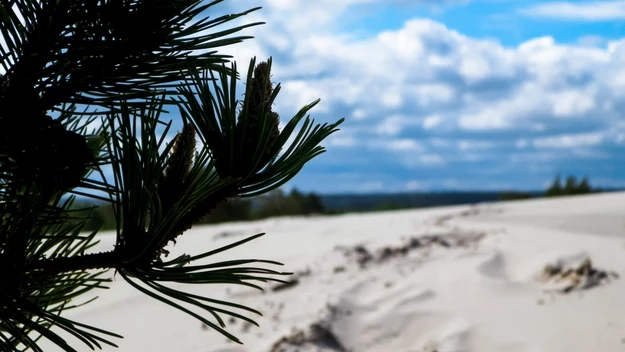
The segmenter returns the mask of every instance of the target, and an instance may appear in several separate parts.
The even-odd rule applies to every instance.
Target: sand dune
[[[216,247],[259,232],[266,232],[267,236],[215,259],[253,257],[283,261],[288,270],[296,272],[297,284],[273,291],[270,284],[264,293],[246,289],[217,286],[194,288],[195,292],[218,298],[227,298],[260,310],[265,316],[257,319],[260,329],[240,321],[230,321],[229,329],[242,339],[246,345],[236,345],[187,316],[138,293],[119,279],[95,302],[68,315],[123,334],[119,351],[201,351],[206,352],[271,351],[494,352],[625,351],[625,280],[619,278],[625,273],[625,192],[577,197],[381,213],[311,218],[288,218],[196,228],[180,240],[174,252],[189,252]]]

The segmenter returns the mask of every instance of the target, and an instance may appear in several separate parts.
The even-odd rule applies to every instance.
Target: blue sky
[[[226,0],[208,14],[213,16],[260,6],[264,8],[239,20],[236,24],[264,21],[266,25],[249,28],[244,32],[256,38],[219,50],[224,54],[230,54],[245,71],[252,55],[262,60],[273,56],[273,80],[283,85],[274,108],[285,121],[305,104],[321,97],[321,103],[310,112],[317,122],[333,122],[345,116],[341,130],[322,143],[328,151],[309,163],[287,186],[320,193],[352,193],[455,190],[543,189],[557,174],[589,177],[592,185],[607,187],[625,187],[625,1],[586,1],[556,2],[524,0]],[[172,114],[174,134],[180,127],[178,115]]]
[[[566,2],[498,0],[320,0],[312,2],[299,0],[228,0],[218,7],[217,12],[239,11],[258,5],[264,7],[239,22],[266,21],[265,25],[246,30],[256,38],[220,51],[231,55],[244,67],[252,56],[262,59],[272,56],[274,60],[273,78],[284,86],[275,108],[285,120],[307,103],[321,97],[321,102],[310,114],[319,122],[330,122],[345,117],[341,130],[326,141],[327,153],[310,162],[288,186],[322,193],[448,190],[542,189],[556,174],[586,176],[597,186],[625,187],[625,1],[584,1]]]

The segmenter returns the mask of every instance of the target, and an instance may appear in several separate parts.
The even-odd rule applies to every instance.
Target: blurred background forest
[[[444,192],[402,193],[376,194],[345,194],[323,195],[311,193],[303,193],[294,188],[288,192],[280,189],[265,195],[249,199],[239,199],[228,202],[222,205],[201,221],[201,224],[210,224],[226,222],[256,220],[281,216],[300,216],[340,214],[354,212],[368,212],[467,204],[498,201],[506,201],[545,197],[552,197],[614,191],[618,189],[601,189],[592,187],[588,178],[578,179],[574,176],[569,176],[563,179],[558,175],[546,190],[529,192],[512,191],[488,192],[474,192],[468,191]],[[91,218],[84,230],[92,231],[101,225],[101,230],[111,230],[115,228],[115,219],[112,207],[105,203],[94,204],[79,199],[73,204],[77,212],[85,212],[92,211]]]

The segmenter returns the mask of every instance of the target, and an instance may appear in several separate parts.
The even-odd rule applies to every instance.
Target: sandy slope
[[[287,270],[297,271],[298,285],[281,290],[262,293],[246,289],[215,286],[193,290],[217,298],[227,298],[260,309],[265,316],[257,320],[261,325],[259,329],[236,320],[228,328],[246,343],[242,346],[234,344],[190,318],[131,289],[120,279],[95,302],[68,315],[126,335],[120,342],[120,351],[356,351],[438,352],[463,351],[491,352],[512,351],[625,351],[625,280],[616,277],[625,274],[625,192],[550,200],[543,200],[321,218],[270,219],[266,221],[196,228],[176,245],[176,252],[190,252],[222,245],[258,232],[268,232],[266,236],[220,258],[253,257],[283,261]],[[538,281],[545,265],[559,263],[581,270],[558,283]],[[579,266],[589,257],[595,270]],[[562,292],[568,285],[571,292]]]

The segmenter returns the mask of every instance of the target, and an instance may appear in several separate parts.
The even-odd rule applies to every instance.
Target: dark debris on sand
[[[557,283],[564,282],[568,284],[564,287],[553,291],[565,294],[578,290],[586,290],[608,283],[612,279],[618,279],[619,275],[613,271],[607,271],[598,269],[594,267],[590,258],[586,258],[577,266],[567,267],[562,263],[550,264],[545,266],[540,279],[544,282],[553,282]]]
[[[339,352],[348,352],[336,336],[326,324],[320,323],[314,323],[306,330],[294,329],[292,333],[288,336],[283,337],[271,346],[270,352],[286,352],[288,347],[298,347],[302,348],[307,345],[310,345],[318,347],[323,347],[327,350]]]
[[[428,248],[435,246],[445,248],[466,248],[472,245],[475,245],[485,237],[486,233],[482,232],[456,232],[411,237],[403,244],[399,246],[388,246],[378,249],[377,254],[372,253],[363,245],[358,245],[351,248],[343,249],[345,255],[354,259],[360,268],[364,268],[371,263],[382,263],[397,257],[401,257],[407,255],[410,251]]]
[[[272,345],[270,352],[280,352],[304,349],[305,347],[319,349],[324,351],[345,352],[351,351],[346,348],[332,329],[332,324],[340,315],[351,315],[351,310],[341,310],[338,306],[327,304],[324,309],[325,313],[325,317],[309,325],[308,329],[293,329],[291,334],[282,338]]]
[[[273,292],[277,292],[294,287],[300,283],[300,279],[303,277],[309,276],[313,273],[312,272],[309,267],[305,270],[300,272],[295,273],[288,282],[280,283],[274,286],[273,286],[272,290]]]

